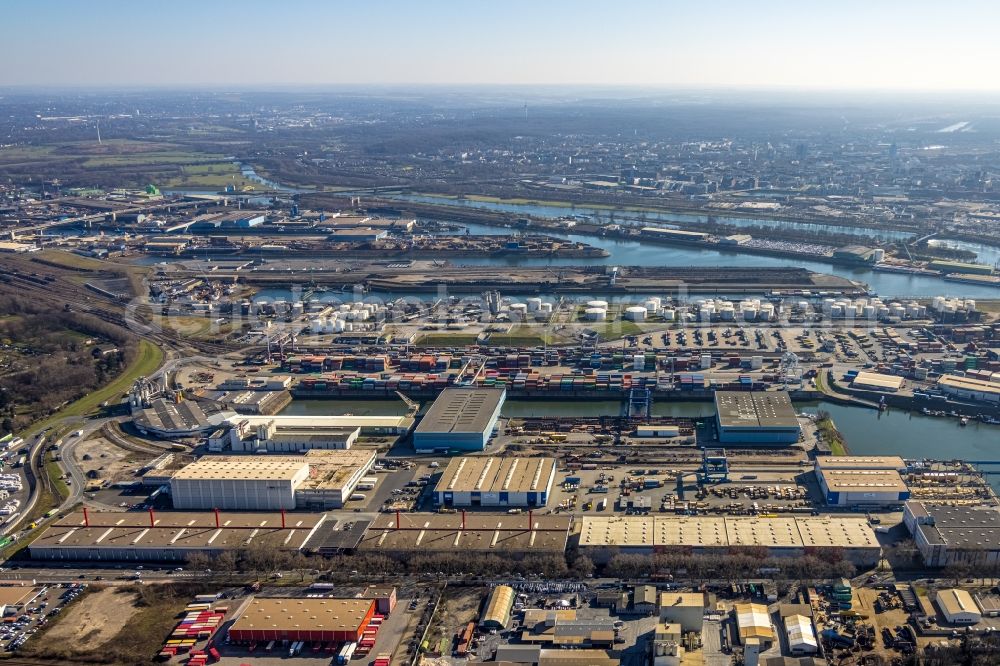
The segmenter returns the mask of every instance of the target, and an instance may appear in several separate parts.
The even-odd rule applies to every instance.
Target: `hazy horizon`
[[[1000,41],[991,33],[1000,22],[1000,4],[970,0],[943,5],[925,0],[873,2],[850,0],[821,6],[781,0],[753,4],[726,0],[693,3],[638,1],[616,6],[591,1],[531,3],[523,0],[473,5],[451,1],[358,3],[293,1],[279,4],[252,0],[235,5],[182,1],[149,6],[114,0],[79,3],[62,0],[7,4],[0,49],[7,66],[0,74],[0,86],[38,88],[200,88],[245,89],[374,86],[402,87],[543,86],[656,90],[668,92],[738,90],[999,93],[1000,82],[989,70],[1000,58]]]

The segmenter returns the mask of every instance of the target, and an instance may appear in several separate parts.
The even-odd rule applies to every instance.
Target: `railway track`
[[[139,332],[126,317],[124,309],[113,309],[96,305],[94,301],[106,301],[109,306],[122,308],[121,303],[93,292],[85,291],[78,285],[48,272],[25,273],[25,271],[0,268],[0,284],[12,287],[16,295],[30,295],[38,300],[50,303],[54,309],[63,309],[68,305],[73,309],[96,317],[106,322],[131,331],[145,338],[167,347],[172,347],[182,351],[193,348],[203,353],[222,354],[238,350],[240,346],[189,339],[154,328],[150,320],[140,312],[133,311],[134,322],[147,329]]]

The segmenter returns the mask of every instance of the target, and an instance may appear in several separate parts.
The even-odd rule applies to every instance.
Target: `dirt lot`
[[[442,598],[435,616],[433,625],[428,635],[428,641],[432,652],[436,650],[445,655],[450,655],[454,636],[459,630],[464,629],[468,622],[477,620],[481,605],[488,592],[485,588],[470,587],[472,588],[449,588]]]
[[[72,644],[82,651],[94,649],[115,637],[124,627],[130,614],[121,612],[122,607],[131,607],[137,599],[137,595],[111,587],[88,594],[72,606],[65,616],[48,631],[45,638],[47,642]]]
[[[93,470],[98,471],[100,480],[106,480],[110,482],[134,480],[134,472],[154,456],[137,453],[119,448],[107,440],[101,437],[94,437],[76,446],[74,452],[77,462],[85,474]]]

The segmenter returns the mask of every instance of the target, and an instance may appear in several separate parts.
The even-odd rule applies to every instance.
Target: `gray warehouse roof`
[[[505,391],[501,389],[452,387],[443,390],[422,419],[414,433],[421,434],[446,432],[481,433],[488,427],[492,416],[505,397]]]
[[[783,391],[773,392],[745,392],[717,391],[714,396],[720,424],[725,428],[785,428],[798,427],[798,421],[788,393]]]
[[[994,508],[942,505],[919,502],[908,502],[907,507],[918,519],[925,520],[917,526],[930,544],[946,545],[956,548],[968,548],[993,550],[1000,549],[1000,512]]]

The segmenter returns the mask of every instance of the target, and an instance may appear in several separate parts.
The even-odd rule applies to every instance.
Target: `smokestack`
[[[149,509],[150,521],[150,525],[151,527],[155,527],[155,515],[154,510],[151,506]]]
[[[215,515],[215,526],[217,529],[220,528],[220,512],[218,508],[214,508],[213,510]]]
[[[87,507],[83,507],[83,515],[84,519],[85,527],[89,527],[89,518],[88,511]]]
[[[282,529],[286,529],[286,513],[285,509],[281,509],[281,525]]]
[[[399,530],[400,528],[400,511],[396,509],[396,529]]]

